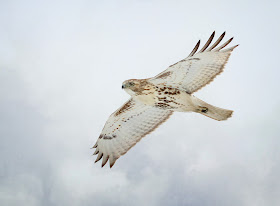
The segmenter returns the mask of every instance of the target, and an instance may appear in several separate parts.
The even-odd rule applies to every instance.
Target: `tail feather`
[[[197,108],[197,110],[196,112],[204,115],[213,119],[220,121],[225,120],[231,117],[233,112],[232,110],[223,109],[218,107],[216,107],[205,102],[195,97],[193,102],[196,104]]]

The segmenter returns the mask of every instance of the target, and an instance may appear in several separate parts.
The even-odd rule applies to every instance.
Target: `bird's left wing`
[[[220,43],[225,35],[225,32],[217,39],[215,43],[210,46],[216,32],[213,32],[209,39],[200,51],[198,53],[197,51],[199,47],[200,41],[199,41],[188,57],[172,65],[164,71],[152,78],[147,80],[156,85],[161,85],[165,86],[179,89],[185,91],[190,94],[197,91],[204,86],[210,83],[216,76],[222,72],[224,67],[228,60],[233,49],[237,47],[238,45],[226,49],[222,49],[225,47],[231,42],[233,38],[230,39],[223,44],[221,46],[217,47]]]
[[[169,118],[173,111],[165,110],[143,104],[131,98],[120,108],[112,114],[111,114],[104,127],[96,143],[93,148],[96,148],[94,154],[98,154],[96,162],[103,158],[102,163],[102,167],[106,164],[109,158],[110,163],[110,167],[112,167],[117,159],[122,155],[123,155],[132,147],[142,138],[157,128],[161,124]]]

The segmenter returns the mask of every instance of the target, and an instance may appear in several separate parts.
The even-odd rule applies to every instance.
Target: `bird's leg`
[[[198,110],[200,111],[198,112],[207,113],[208,112],[208,108],[206,107],[199,106]]]

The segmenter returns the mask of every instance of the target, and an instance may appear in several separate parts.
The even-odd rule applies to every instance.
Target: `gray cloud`
[[[280,166],[278,119],[280,100],[278,93],[279,83],[279,71],[277,57],[280,31],[275,20],[279,18],[279,2],[254,2],[248,1],[226,2],[144,1],[101,2],[93,1],[66,1],[41,3],[31,0],[26,2],[10,1],[0,3],[0,153],[0,205],[181,205],[257,205],[278,205],[280,186],[279,182]],[[217,122],[196,114],[177,113],[157,130],[143,139],[124,156],[120,158],[112,169],[95,164],[89,148],[94,144],[108,116],[129,97],[119,87],[126,78],[145,78],[157,74],[171,64],[185,57],[199,39],[205,41],[214,29],[219,34],[226,30],[228,37],[235,36],[234,43],[240,43],[240,47],[233,53],[224,73],[211,84],[194,95],[214,105],[235,110],[234,116],[226,122]]]

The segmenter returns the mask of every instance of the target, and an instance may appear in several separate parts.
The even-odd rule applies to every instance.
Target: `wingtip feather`
[[[107,162],[109,158],[109,155],[105,156],[107,157],[103,157],[102,163],[101,167],[105,167],[104,166]]]
[[[227,32],[223,32],[222,34],[211,47],[210,47],[205,51],[210,51],[214,49],[222,40],[224,37],[226,33]]]
[[[110,167],[111,169],[114,165],[117,159],[117,158],[112,157],[114,156],[110,156],[109,163],[110,161]]]
[[[103,154],[104,153],[98,153],[98,155],[95,161],[95,164],[97,162],[102,158]]]
[[[215,31],[214,31],[209,38],[203,47],[198,53],[200,53],[204,52],[211,43],[215,35]]]
[[[95,145],[90,149],[97,148],[98,144],[97,146],[97,142],[96,141]]]
[[[233,46],[227,49],[221,51],[224,52],[233,51],[235,48],[239,46],[239,44],[234,46]]]
[[[93,154],[94,155],[98,154],[99,152],[99,150],[97,148]]]
[[[200,44],[200,40],[199,40],[194,48],[191,52],[188,57],[190,57],[194,55],[198,49]]]
[[[218,52],[216,51],[219,51],[225,47],[232,41],[234,37],[231,38],[219,47],[214,50],[214,51]]]

